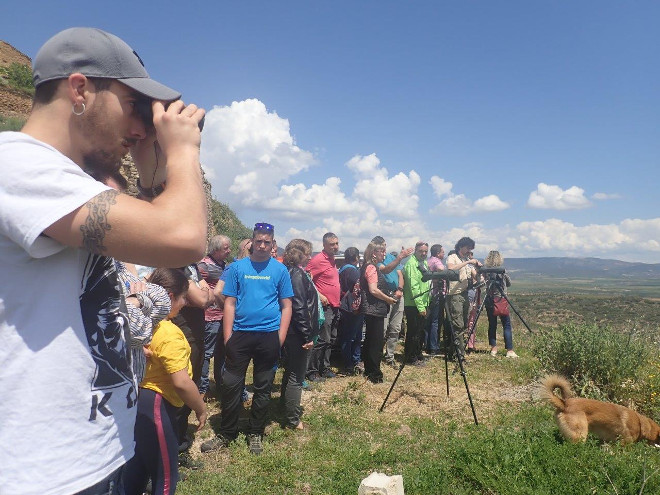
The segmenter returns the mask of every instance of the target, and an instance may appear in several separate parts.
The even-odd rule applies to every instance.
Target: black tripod
[[[503,287],[505,270],[504,268],[481,268],[480,273],[486,275],[488,279],[485,285],[485,295],[479,307],[472,325],[469,329],[467,343],[475,331],[479,317],[483,309],[488,304],[491,308],[493,304],[493,297],[496,292],[507,301],[508,305],[514,312],[530,333],[534,333],[532,331],[506,294]]]
[[[459,369],[464,382],[475,424],[478,425],[478,420],[469,389],[466,373],[462,359],[456,347],[455,335],[455,331],[449,317],[449,311],[448,298],[445,298],[445,308],[446,328],[449,328],[451,342],[450,345],[453,346],[453,354],[457,360]],[[421,281],[436,280],[458,280],[458,272],[454,270],[446,270],[435,272],[430,272],[424,268],[421,262],[419,268],[423,275]],[[396,376],[378,412],[382,412],[396,383],[404,368],[407,360],[404,358],[400,366]],[[449,349],[445,349],[445,371],[447,396],[449,396],[449,382],[448,359]],[[436,304],[439,305],[440,297],[440,293],[436,297]],[[429,291],[427,291],[417,296],[418,298]]]

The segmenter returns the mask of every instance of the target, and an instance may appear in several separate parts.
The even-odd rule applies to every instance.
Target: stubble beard
[[[82,157],[84,170],[95,178],[108,176],[117,173],[121,166],[121,162],[126,153],[122,154],[102,148],[107,147],[106,142],[114,136],[115,132],[112,127],[108,122],[106,108],[103,101],[97,100],[97,104],[92,106],[87,113],[82,116],[84,118],[77,120],[77,126],[84,140],[94,148],[84,153]]]

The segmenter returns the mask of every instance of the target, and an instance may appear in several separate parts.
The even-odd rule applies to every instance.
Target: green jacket
[[[413,255],[411,255],[403,268],[404,286],[404,306],[415,306],[419,312],[426,311],[429,305],[430,299],[430,281],[422,282],[422,274],[418,268],[419,260]],[[428,271],[428,265],[425,259],[422,264]]]

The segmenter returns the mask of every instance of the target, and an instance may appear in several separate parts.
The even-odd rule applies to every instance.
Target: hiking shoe
[[[263,451],[262,435],[253,434],[250,434],[247,439],[250,453],[256,455],[260,455]]]
[[[329,369],[325,369],[321,375],[324,378],[334,378],[337,376],[332,370],[328,368]]]
[[[311,373],[308,377],[308,381],[311,382],[322,382],[326,380],[317,372],[313,372],[315,373]]]
[[[204,463],[198,459],[197,460],[193,458],[189,450],[187,450],[180,453],[178,457],[178,465],[181,467],[190,469],[195,470],[200,469],[204,467]]]
[[[518,358],[519,356],[512,350],[508,350],[506,354],[506,358]]]
[[[223,436],[222,435],[218,435],[204,442],[203,442],[200,449],[203,453],[223,448],[227,448],[231,441]]]

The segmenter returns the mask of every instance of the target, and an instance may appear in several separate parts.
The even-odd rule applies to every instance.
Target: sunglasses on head
[[[256,231],[274,231],[274,226],[268,223],[256,223],[253,230]]]

